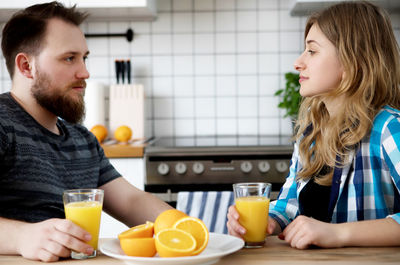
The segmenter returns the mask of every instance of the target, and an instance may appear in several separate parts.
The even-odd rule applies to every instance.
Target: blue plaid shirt
[[[344,167],[335,167],[332,181],[330,211],[332,215],[331,223],[338,223],[385,218],[390,217],[400,224],[400,124],[400,111],[386,106],[375,117],[371,133],[362,140],[358,148],[350,153],[349,158],[352,162]],[[298,148],[298,142],[294,148],[289,174],[276,201],[271,202],[270,216],[276,220],[283,229],[300,214],[298,200],[301,189],[307,184],[308,180],[297,180],[296,176],[302,167],[299,157]]]

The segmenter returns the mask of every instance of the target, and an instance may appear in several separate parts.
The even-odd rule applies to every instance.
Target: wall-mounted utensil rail
[[[96,37],[125,37],[129,43],[130,42],[133,40],[134,36],[134,32],[133,30],[129,28],[126,32],[126,33],[90,33],[85,34],[85,37],[89,38]]]

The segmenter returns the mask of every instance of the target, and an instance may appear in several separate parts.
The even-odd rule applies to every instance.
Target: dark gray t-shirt
[[[65,218],[62,197],[63,190],[81,188],[96,188],[120,176],[105,156],[103,150],[93,135],[85,127],[67,122],[59,118],[57,125],[61,133],[57,135],[44,128],[38,123],[11,97],[10,93],[2,93],[0,97],[0,216],[30,222],[36,222],[52,218]]]

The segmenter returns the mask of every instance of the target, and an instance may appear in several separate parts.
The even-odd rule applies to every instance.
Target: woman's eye
[[[308,50],[306,51],[312,55],[315,54],[315,51],[311,50]]]
[[[65,60],[68,62],[69,62],[73,61],[74,57],[72,55],[71,57],[67,57]]]

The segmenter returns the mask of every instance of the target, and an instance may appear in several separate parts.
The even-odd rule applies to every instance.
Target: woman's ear
[[[33,60],[25,53],[18,53],[15,58],[15,70],[19,72],[24,76],[28,78],[33,78],[32,69]]]

